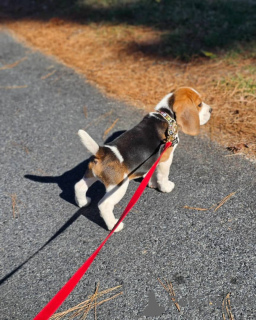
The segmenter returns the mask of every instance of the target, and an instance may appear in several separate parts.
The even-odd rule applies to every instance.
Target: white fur
[[[160,191],[168,193],[172,191],[175,185],[174,183],[168,180],[169,173],[170,171],[170,167],[172,163],[174,151],[176,149],[177,145],[175,145],[168,159],[164,162],[160,162],[157,167],[156,172],[156,174],[157,186]]]
[[[195,92],[199,97],[201,95],[194,89],[190,87],[191,90]]]
[[[91,200],[89,197],[86,197],[86,193],[88,189],[97,179],[93,177],[91,178],[84,178],[75,184],[75,199],[77,204],[80,208],[86,206],[90,204]]]
[[[210,118],[211,114],[211,107],[203,102],[202,103],[202,107],[200,109],[199,115],[200,125],[203,125],[207,123]]]
[[[174,150],[176,149],[177,145],[178,144],[176,144],[173,149],[173,150],[168,159],[164,162],[160,162],[157,167],[155,171],[149,181],[148,186],[148,187],[156,189],[157,188],[162,192],[171,192],[175,186],[174,183],[168,180],[169,173],[171,164],[172,164]],[[142,177],[145,177],[146,173],[145,175]]]
[[[99,208],[101,217],[103,218],[109,230],[112,230],[118,220],[118,219],[115,218],[113,211],[115,205],[122,199],[125,194],[129,184],[129,180],[125,174],[123,182],[121,186],[113,185],[109,186],[105,195],[100,201],[98,206]],[[124,225],[122,221],[114,232],[117,232],[122,230]]]
[[[121,186],[111,185],[107,188],[105,196],[101,199],[98,205],[100,212],[101,217],[103,218],[109,230],[112,230],[118,220],[115,217],[113,211],[115,205],[122,199],[126,192],[129,182],[127,175],[124,176],[123,182]],[[93,177],[91,178],[84,178],[77,182],[75,186],[75,200],[79,207],[83,207],[89,205],[91,201],[90,197],[86,197],[86,193],[88,189],[98,178]],[[123,222],[121,222],[115,232],[121,231],[124,225]]]
[[[169,110],[169,105],[168,103],[169,99],[173,94],[174,93],[170,93],[168,94],[156,105],[155,110],[160,110],[158,109],[165,107],[163,108],[168,108]]]
[[[120,162],[121,164],[124,160],[121,154],[117,148],[118,147],[114,146],[104,145],[104,147],[106,147],[110,148],[115,155],[118,159]]]
[[[158,119],[159,121],[159,117],[156,115],[160,114],[155,112],[150,112],[149,115]]]
[[[99,148],[99,146],[91,137],[88,133],[83,130],[79,130],[78,133],[78,134],[83,145],[86,147],[88,151],[94,155],[98,152]]]

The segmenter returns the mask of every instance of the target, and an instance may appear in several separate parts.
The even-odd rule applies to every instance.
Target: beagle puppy
[[[169,181],[168,177],[174,151],[178,144],[179,140],[176,130],[176,123],[185,134],[194,136],[199,134],[200,129],[200,125],[204,125],[209,120],[212,111],[211,107],[203,102],[199,93],[194,89],[187,87],[182,87],[166,95],[157,105],[154,112],[149,113],[143,118],[141,122],[131,129],[125,132],[113,141],[100,147],[84,130],[79,130],[78,133],[82,143],[93,156],[90,159],[87,170],[83,178],[75,186],[75,195],[76,201],[79,207],[83,207],[89,205],[91,199],[85,196],[88,189],[95,181],[100,180],[105,186],[106,190],[106,194],[100,201],[98,205],[101,217],[103,218],[109,230],[112,230],[118,220],[113,213],[114,206],[123,198],[131,179],[142,177],[146,174],[157,159],[163,149],[165,142],[171,138],[173,144],[165,153],[162,157],[155,172],[149,182],[148,186],[152,188],[157,188],[163,192],[171,192],[174,187],[174,183]],[[119,231],[123,229],[123,223],[121,223],[115,231]]]

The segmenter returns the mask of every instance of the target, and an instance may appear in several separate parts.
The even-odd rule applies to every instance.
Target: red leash
[[[157,160],[151,168],[135,192],[131,199],[120,218],[114,227],[102,243],[68,281],[59,291],[49,302],[38,314],[33,320],[46,320],[50,318],[54,313],[61,305],[76,286],[80,280],[86,272],[104,245],[114,232],[118,226],[124,219],[131,209],[136,203],[146,187],[158,164],[165,150],[173,144],[170,142],[166,142],[164,149],[161,154]]]

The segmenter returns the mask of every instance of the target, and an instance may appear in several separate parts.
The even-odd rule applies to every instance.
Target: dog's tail
[[[79,130],[78,133],[79,136],[83,145],[85,146],[88,151],[94,155],[98,152],[99,148],[99,146],[91,137],[88,133],[83,130]]]

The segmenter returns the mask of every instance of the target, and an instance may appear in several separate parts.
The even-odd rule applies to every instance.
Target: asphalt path
[[[97,208],[97,202],[104,194],[104,187],[98,182],[91,188],[92,204],[87,208],[79,209],[74,202],[73,186],[83,175],[89,155],[80,142],[77,135],[77,130],[85,127],[95,140],[102,144],[107,137],[132,127],[142,118],[143,112],[125,104],[106,97],[77,73],[57,61],[19,43],[6,32],[0,32],[1,156],[1,225],[0,260],[1,264],[0,319],[32,319],[65,283],[108,234]],[[148,188],[124,221],[125,226],[122,231],[112,236],[78,285],[59,310],[65,310],[83,301],[94,292],[96,283],[100,283],[100,290],[122,285],[123,294],[97,308],[97,319],[190,319],[222,319],[222,300],[231,291],[230,301],[235,319],[256,319],[256,276],[255,245],[256,211],[255,165],[239,156],[232,156],[225,150],[200,137],[191,137],[181,134],[171,170],[171,179],[177,185],[171,194],[164,194]],[[171,281],[181,309],[180,313],[159,282],[158,278]],[[236,194],[217,210],[199,211],[184,209],[185,204],[194,207],[208,208],[236,190]],[[115,208],[116,217],[120,215],[139,183],[133,180],[123,200]],[[92,310],[86,319],[95,319]],[[116,121],[115,126],[106,134],[106,130]]]

